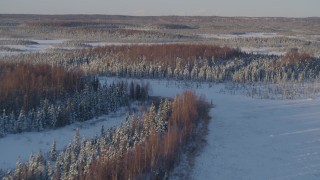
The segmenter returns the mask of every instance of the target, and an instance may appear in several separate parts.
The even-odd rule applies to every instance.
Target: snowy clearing
[[[258,32],[246,32],[248,33],[231,34],[198,34],[199,37],[204,38],[208,38],[225,39],[243,38],[270,38],[277,37],[281,37],[283,36],[276,34],[278,33],[274,33]]]
[[[20,41],[29,41],[37,43],[38,44],[26,45],[19,45],[13,44],[15,45],[10,44],[4,45],[0,45],[0,48],[10,48],[14,50],[12,51],[0,51],[0,56],[13,55],[19,53],[25,53],[40,52],[44,52],[55,48],[55,46],[60,44],[66,41],[65,39],[44,40],[37,40],[31,39],[28,39]],[[5,39],[1,38],[0,40],[9,41],[18,41],[21,39]]]
[[[285,54],[286,52],[277,51],[276,49],[272,48],[265,47],[263,48],[246,47],[245,47],[242,47],[239,49],[243,52],[256,54],[271,55],[276,55],[281,56]]]
[[[31,153],[37,153],[40,149],[44,154],[50,151],[53,141],[56,141],[57,145],[57,150],[61,150],[66,147],[69,143],[73,142],[76,127],[79,129],[81,139],[83,138],[88,139],[100,134],[102,125],[106,129],[116,126],[125,121],[125,116],[128,109],[126,108],[122,108],[115,112],[108,115],[104,115],[100,117],[87,121],[83,122],[76,122],[73,124],[58,129],[52,130],[48,130],[41,132],[29,132],[18,134],[10,134],[3,138],[0,138],[0,169],[8,169],[15,168],[16,162],[20,157],[21,162],[24,162],[28,160]]]
[[[175,44],[178,42],[154,42],[142,43],[138,43],[122,42],[88,42],[84,44],[94,47],[109,46],[115,46],[132,45],[153,45],[170,44]]]
[[[0,57],[15,55],[21,53],[30,53],[43,52],[47,52],[53,50],[68,50],[81,49],[78,47],[71,47],[65,44],[69,40],[65,39],[44,40],[26,39],[25,40],[10,38],[0,38],[0,41],[9,41],[7,42],[14,41],[12,42],[19,41],[28,41],[38,43],[36,44],[27,45],[17,44],[13,44],[7,43],[9,44],[0,45]],[[140,43],[118,42],[85,42],[84,40],[83,44],[88,46],[91,47],[114,46],[131,45],[147,45],[166,44],[173,44],[176,42],[160,42]]]

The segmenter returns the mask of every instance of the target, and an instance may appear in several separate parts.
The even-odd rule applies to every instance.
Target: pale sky
[[[311,17],[316,16],[320,17],[320,0],[0,0],[0,14],[54,14],[83,14],[136,15],[153,15],[157,16],[162,15],[196,15],[205,16],[209,15],[222,16],[253,16],[257,17],[261,16],[276,17]]]

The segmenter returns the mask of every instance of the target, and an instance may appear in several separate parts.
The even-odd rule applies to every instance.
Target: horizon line
[[[320,18],[320,16],[247,16],[241,15],[237,16],[217,15],[177,15],[179,14],[173,15],[175,14],[169,15],[140,15],[120,14],[104,14],[86,13],[82,14],[76,13],[64,14],[66,13],[49,14],[35,13],[0,13],[0,15],[29,15],[48,16],[69,16],[67,15],[74,16],[78,15],[87,16],[118,16],[137,17],[213,17],[232,18],[301,18],[299,19],[308,18]]]

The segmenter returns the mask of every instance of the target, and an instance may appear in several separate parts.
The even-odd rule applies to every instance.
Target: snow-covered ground
[[[247,53],[259,54],[270,55],[276,55],[281,56],[285,54],[287,52],[279,51],[278,51],[274,49],[266,47],[262,48],[245,47],[244,47],[241,47],[240,50]]]
[[[206,38],[224,39],[244,38],[270,38],[277,37],[281,37],[283,36],[276,34],[278,33],[257,32],[246,32],[248,33],[231,34],[198,34],[199,37]]]
[[[207,144],[203,149],[201,153],[196,159],[191,179],[272,179],[276,180],[281,179],[320,179],[320,113],[319,109],[320,105],[320,98],[293,100],[277,100],[255,99],[238,94],[232,95],[220,90],[225,87],[222,83],[209,88],[208,85],[204,84],[195,88],[195,85],[155,80],[142,80],[146,83],[149,82],[151,89],[150,94],[155,96],[174,97],[176,94],[188,89],[194,89],[198,95],[203,94],[210,103],[211,99],[216,106],[210,112],[212,119],[209,125],[209,132],[207,136]],[[0,139],[0,167],[12,167],[20,154],[22,159],[27,159],[31,152],[36,152],[41,148],[43,152],[49,150],[54,138],[60,148],[73,140],[74,132],[75,127],[79,127],[81,136],[91,137],[100,132],[102,123],[106,128],[120,123],[119,119],[125,119],[114,117],[104,122],[105,117],[101,117],[100,119],[87,122],[83,124],[75,124],[61,129],[37,133],[27,133],[16,135],[10,135],[4,138]],[[100,81],[112,82],[115,78],[101,78]]]
[[[19,49],[23,51],[36,51],[36,52],[40,51],[44,51],[50,48],[53,48],[54,46],[55,45],[63,43],[63,42],[67,40],[63,39],[59,39],[49,40],[36,40],[33,39],[29,40],[26,41],[30,41],[35,42],[38,44],[26,45],[1,45],[5,47],[6,47]],[[9,40],[19,40],[17,39],[6,39]]]
[[[113,45],[118,46],[130,44],[133,44],[131,43],[127,43],[113,42],[86,42],[88,43],[84,43],[93,47],[105,46],[109,45],[109,46]]]
[[[211,111],[212,121],[209,128],[210,132],[207,137],[208,145],[204,148],[204,152],[197,158],[195,167],[192,179],[320,179],[320,114],[319,110],[320,104],[320,99],[310,100],[293,100],[289,101],[267,100],[252,99],[240,96],[220,95],[207,93],[214,101],[216,108]]]
[[[174,44],[178,42],[154,42],[142,43],[138,43],[122,42],[86,42],[88,43],[84,43],[93,47],[106,46],[114,46],[131,45],[150,45],[167,44]]]
[[[8,44],[0,45],[0,57],[7,56],[15,55],[21,53],[27,53],[44,52],[52,50],[68,50],[79,49],[79,47],[71,47],[63,43],[67,43],[69,41],[66,39],[42,40],[28,39],[20,40],[22,39],[6,38],[0,38],[0,41],[19,41],[17,40],[25,41],[23,40],[34,42],[38,44],[18,45],[14,43],[12,44]],[[160,42],[140,43],[118,42],[105,42],[101,41],[89,42],[85,42],[84,40],[83,44],[86,45],[93,47],[108,46],[115,45],[113,46],[130,45],[143,45],[164,44],[172,44],[176,42]]]
[[[75,129],[78,128],[80,133],[80,137],[88,139],[100,134],[102,125],[106,129],[116,126],[125,121],[125,117],[127,108],[120,108],[117,112],[106,115],[87,121],[81,123],[77,122],[71,125],[61,128],[54,130],[49,130],[41,132],[29,132],[18,134],[10,134],[3,138],[0,138],[0,169],[7,169],[14,168],[18,159],[24,162],[29,159],[30,153],[38,153],[40,149],[44,153],[49,152],[51,148],[53,142],[56,141],[58,150],[62,149],[66,146],[73,141],[75,133]]]
[[[5,45],[0,45],[0,47],[9,48],[13,49],[13,51],[0,51],[0,56],[13,55],[19,53],[41,52],[43,52],[47,51],[51,49],[54,49],[56,45],[63,43],[63,42],[67,40],[63,39],[47,40],[35,40],[33,39],[29,40],[29,39],[26,41],[30,41],[35,42],[38,44],[26,45],[9,45],[11,44]],[[1,38],[0,40],[6,40],[10,41],[10,40],[14,41],[15,40],[20,40],[18,39],[5,39]],[[19,51],[14,51],[17,50]]]

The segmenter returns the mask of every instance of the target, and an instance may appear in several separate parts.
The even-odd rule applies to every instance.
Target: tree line
[[[46,64],[39,64],[35,65],[24,63],[10,63],[0,62],[0,109],[6,109],[6,111],[10,112],[14,111],[16,116],[21,110],[27,111],[40,105],[40,99],[47,99],[50,101],[63,98],[68,94],[72,94],[83,89],[86,81],[84,73],[78,70],[70,71],[66,71],[62,66],[52,67]]]
[[[50,53],[21,55],[18,56],[19,61],[27,61],[35,64],[45,61],[56,66],[62,66],[68,69],[80,69],[86,73],[88,73],[111,76],[143,78],[172,79],[184,81],[228,82],[259,82],[272,83],[295,82],[315,81],[319,79],[320,75],[320,59],[309,55],[305,53],[294,52],[290,52],[283,56],[271,55],[259,55],[243,53],[236,49],[229,48],[210,45],[190,44],[163,44],[161,45],[133,45],[111,46],[84,49],[61,53]],[[3,61],[14,61],[15,57],[5,57]]]
[[[52,67],[48,65],[15,64],[3,63],[0,66],[0,106],[2,111],[0,114],[0,137],[4,136],[11,133],[18,133],[28,131],[40,131],[44,129],[61,127],[72,123],[76,121],[85,121],[103,114],[116,111],[119,107],[128,105],[129,101],[136,100],[146,100],[148,95],[148,89],[145,85],[131,82],[130,85],[134,87],[130,91],[134,93],[134,96],[129,96],[129,85],[127,82],[123,82],[101,85],[99,81],[96,77],[83,74],[81,71],[68,71],[61,67]]]

